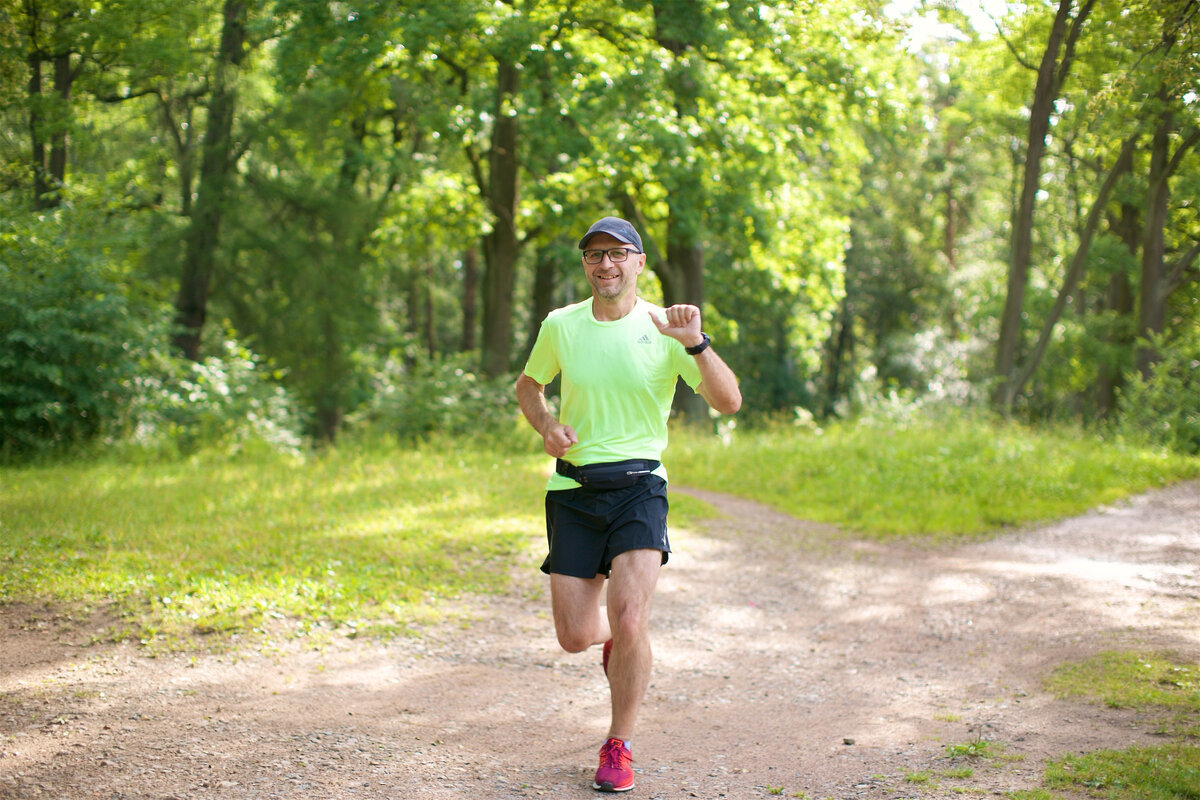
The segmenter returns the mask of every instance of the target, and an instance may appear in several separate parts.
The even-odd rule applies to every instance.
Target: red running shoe
[[[611,639],[603,643],[602,656],[602,666],[605,674],[607,677],[609,661],[611,656],[613,645],[613,640]]]
[[[593,785],[594,789],[607,792],[623,792],[632,789],[634,785],[634,777],[631,752],[620,739],[609,738],[600,750],[600,763]]]

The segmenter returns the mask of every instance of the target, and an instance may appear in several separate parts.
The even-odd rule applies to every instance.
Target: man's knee
[[[643,635],[648,628],[649,612],[649,603],[625,601],[614,604],[609,614],[609,619],[614,639],[621,640],[633,639]]]
[[[593,644],[592,637],[585,632],[573,629],[565,629],[559,628],[557,631],[557,637],[560,645],[567,653],[578,653],[584,651]]]

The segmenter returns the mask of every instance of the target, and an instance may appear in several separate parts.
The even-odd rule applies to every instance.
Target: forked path
[[[657,664],[634,745],[639,784],[629,796],[648,798],[949,798],[965,787],[984,793],[1037,786],[1045,759],[1092,749],[1161,743],[1152,719],[1092,704],[1054,699],[1041,683],[1053,667],[1111,649],[1166,650],[1200,661],[1200,482],[1189,482],[1058,523],[951,549],[851,543],[831,529],[804,523],[740,499],[700,492],[723,516],[672,534],[676,551],[662,577],[653,620]],[[293,643],[249,652],[148,657],[134,645],[86,645],[101,620],[71,621],[29,606],[0,606],[0,798],[79,798],[593,798],[590,781],[607,717],[607,691],[596,652],[567,656],[555,645],[531,536],[531,554],[511,597],[468,603],[469,621],[386,644],[341,638],[317,650]],[[946,748],[985,740],[1003,755],[955,772]]]

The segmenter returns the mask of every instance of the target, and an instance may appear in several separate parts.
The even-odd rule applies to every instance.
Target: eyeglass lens
[[[612,263],[620,263],[626,260],[630,251],[625,248],[615,248],[606,250],[597,249],[584,251],[583,256],[585,261],[590,264],[597,264],[601,262],[606,253]]]

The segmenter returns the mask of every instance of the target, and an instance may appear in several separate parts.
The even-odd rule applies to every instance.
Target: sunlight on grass
[[[1052,791],[1062,789],[1070,794],[1027,795],[1019,793],[1014,796],[1020,800],[1041,796],[1071,798],[1078,796],[1075,792],[1086,792],[1085,796],[1121,800],[1189,800],[1200,796],[1200,748],[1176,744],[1155,747],[1141,747],[1118,751],[1099,751],[1078,756],[1069,756],[1048,766],[1046,772],[1047,787]]]
[[[544,540],[542,492],[549,464],[546,455],[446,440],[413,448],[348,446],[305,457],[274,454],[262,447],[236,457],[209,452],[178,461],[96,461],[0,469],[0,602],[26,602],[109,610],[118,617],[111,635],[151,641],[181,639],[208,633],[277,631],[298,635],[347,627],[356,632],[396,633],[438,618],[446,598],[509,590],[513,574],[537,569]],[[1200,473],[1200,461],[1123,447],[1076,435],[952,419],[935,426],[834,428],[821,435],[789,429],[738,432],[730,446],[680,426],[665,457],[674,483],[752,497],[796,516],[882,536],[920,536],[935,542],[946,536],[979,535],[1002,526],[1078,512],[1141,489]],[[676,527],[714,516],[716,510],[703,501],[673,492],[671,525]]]
[[[948,537],[977,537],[1002,528],[1070,516],[1148,488],[1200,475],[1200,459],[1144,450],[1069,431],[1039,431],[1018,425],[949,418],[894,427],[881,424],[833,427],[818,434],[781,427],[737,432],[728,446],[717,439],[684,430],[677,434],[665,457],[677,483],[750,497],[799,518],[833,524],[846,530],[881,538],[918,536],[933,540]]]
[[[1158,654],[1110,651],[1081,662],[1059,666],[1046,681],[1047,688],[1061,697],[1077,697],[1103,703],[1111,708],[1152,708],[1181,714],[1180,721],[1192,716],[1192,736],[1200,736],[1200,728],[1193,727],[1200,721],[1200,664],[1188,663],[1168,654]]]
[[[1117,708],[1134,708],[1153,717],[1168,714],[1169,718],[1158,722],[1158,733],[1175,737],[1176,741],[1156,747],[1135,747],[1124,750],[1104,750],[1068,756],[1046,765],[1045,788],[1014,793],[1014,800],[1056,800],[1076,797],[1079,793],[1111,800],[1181,800],[1200,797],[1200,749],[1195,743],[1200,737],[1200,666],[1167,653],[1105,652],[1084,661],[1060,666],[1046,680],[1047,688],[1061,697],[1079,698]]]
[[[152,465],[84,464],[4,470],[0,602],[44,600],[95,607],[111,605],[123,619],[117,635],[166,638],[255,629],[286,619],[300,629],[351,624],[361,630],[399,630],[437,615],[432,602],[466,592],[502,590],[515,563],[537,569],[529,543],[542,535],[540,497],[542,480],[530,458],[431,447],[415,451],[335,452],[307,459],[261,454],[249,461],[231,461],[215,456]]]

